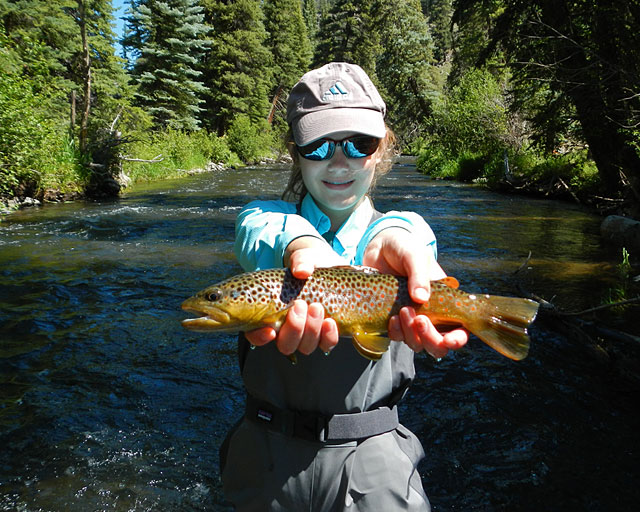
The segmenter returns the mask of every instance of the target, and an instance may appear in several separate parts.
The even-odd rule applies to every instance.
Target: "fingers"
[[[324,309],[320,303],[313,303],[308,306],[306,320],[301,340],[297,350],[304,355],[308,355],[314,351],[318,346],[320,338],[322,326],[324,318]]]
[[[391,318],[388,328],[390,338],[394,340],[403,340],[413,351],[418,352],[424,350],[436,359],[444,358],[450,350],[456,350],[465,345],[468,340],[468,332],[463,329],[456,329],[444,334],[440,333],[426,315],[417,315],[412,307],[406,307],[401,309],[398,315]]]
[[[430,294],[430,281],[426,271],[428,267],[423,264],[421,265],[416,262],[414,258],[408,257],[407,260],[407,281],[409,294],[414,302],[421,303],[425,303],[428,301]]]
[[[292,273],[296,278],[301,279],[306,279],[312,274],[315,269],[315,265],[312,260],[305,258],[307,252],[303,250],[299,250],[291,254],[289,262]]]
[[[323,306],[319,303],[313,303],[309,306],[305,301],[296,300],[287,315],[286,319],[277,335],[276,343],[279,351],[285,355],[290,355],[297,351],[305,355],[309,355],[319,347],[325,352],[329,352],[338,343],[338,330],[335,321],[329,318],[325,319],[325,312]]]
[[[275,339],[277,334],[275,330],[271,327],[264,327],[254,330],[245,332],[245,337],[252,345],[257,346],[261,346],[267,344]]]
[[[319,346],[322,351],[326,354],[330,353],[337,344],[339,340],[339,333],[337,325],[335,321],[331,318],[327,318],[323,320]]]
[[[300,300],[296,300],[288,313],[285,321],[279,331],[276,342],[279,351],[285,355],[293,354],[297,349],[302,339],[306,321],[308,307],[305,301]]]

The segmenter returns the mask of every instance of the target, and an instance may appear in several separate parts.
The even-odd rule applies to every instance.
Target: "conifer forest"
[[[0,0],[0,198],[34,196],[48,201],[71,197],[118,195],[124,179],[136,181],[176,176],[180,169],[201,168],[210,164],[243,165],[286,154],[283,141],[287,128],[284,113],[288,91],[304,72],[331,61],[348,61],[362,65],[377,85],[388,106],[387,122],[397,135],[400,152],[417,156],[418,169],[433,176],[547,193],[589,204],[602,210],[640,217],[640,0],[603,1],[587,0],[189,0],[124,0],[124,31],[116,33],[116,7],[111,0]]]

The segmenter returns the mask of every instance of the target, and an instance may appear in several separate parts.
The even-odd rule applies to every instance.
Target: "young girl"
[[[229,435],[220,452],[225,496],[239,511],[329,511],[350,510],[367,511],[430,510],[416,466],[425,454],[416,436],[398,422],[396,406],[414,378],[413,353],[425,350],[437,359],[467,343],[467,333],[460,329],[441,335],[426,316],[416,314],[413,308],[407,307],[389,321],[389,338],[405,343],[394,343],[378,362],[369,361],[358,354],[350,341],[340,339],[335,321],[325,317],[322,305],[296,301],[280,329],[264,328],[247,333],[240,339],[240,365],[248,395],[245,415]],[[283,197],[294,201],[253,201],[237,216],[235,252],[245,271],[287,266],[297,278],[306,279],[317,267],[340,265],[363,265],[407,277],[411,298],[419,304],[429,300],[429,281],[446,276],[436,261],[435,237],[423,218],[412,212],[377,213],[368,195],[378,176],[389,169],[394,137],[384,124],[385,104],[367,74],[358,66],[345,63],[331,63],[305,74],[291,91],[286,112],[292,135],[290,149],[294,163],[291,179]],[[295,365],[282,355],[300,354]]]

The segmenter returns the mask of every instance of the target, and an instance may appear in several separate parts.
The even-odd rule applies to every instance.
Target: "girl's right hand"
[[[275,340],[279,351],[285,355],[291,355],[297,351],[308,356],[318,347],[325,353],[329,353],[338,342],[338,329],[334,319],[326,318],[324,308],[320,303],[313,303],[309,305],[303,300],[295,300],[284,322],[278,331],[271,327],[260,328],[245,333],[246,338],[254,345],[261,346]],[[325,241],[316,237],[307,236],[295,239],[288,246],[284,256],[284,264],[291,268],[292,273],[296,278],[305,279],[311,275],[315,268],[347,264]]]

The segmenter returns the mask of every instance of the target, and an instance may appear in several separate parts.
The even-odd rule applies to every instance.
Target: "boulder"
[[[629,218],[615,215],[612,215],[605,218],[601,225],[601,235],[605,241],[614,244],[619,247],[625,247],[630,254],[635,255],[640,254],[640,222]]]

